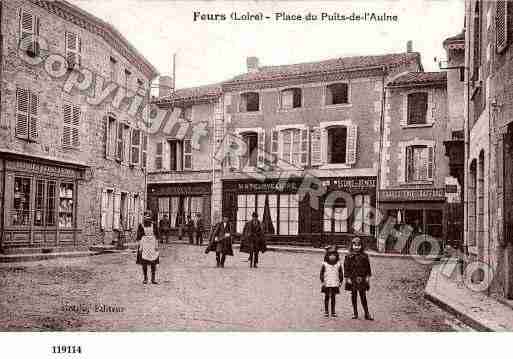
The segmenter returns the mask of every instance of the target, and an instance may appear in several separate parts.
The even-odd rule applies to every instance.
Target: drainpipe
[[[378,167],[377,179],[376,184],[376,204],[375,202],[376,213],[381,213],[380,206],[380,199],[381,177],[382,156],[383,142],[384,125],[385,107],[386,93],[385,84],[386,72],[386,68],[384,65],[382,68],[382,95],[381,114],[380,119],[379,140]],[[375,235],[377,242],[379,238],[379,223],[376,223],[375,228]],[[383,251],[386,251],[386,244],[384,249],[383,247]],[[377,243],[378,249],[379,251],[379,243]],[[375,219],[379,217],[376,215]]]

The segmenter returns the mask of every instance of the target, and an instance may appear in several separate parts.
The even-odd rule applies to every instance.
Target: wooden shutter
[[[140,154],[139,155],[140,149],[140,139],[141,135],[140,130],[135,130],[135,128],[132,132],[132,139],[131,143],[132,149],[131,164],[135,165],[139,164]]]
[[[146,133],[143,133],[142,136],[142,142],[141,161],[141,166],[142,168],[146,168],[147,166],[147,151],[148,141],[148,137]]]
[[[301,129],[301,145],[300,143],[301,149],[301,165],[305,167],[306,166],[308,165],[309,142],[309,128],[305,128],[307,129]]]
[[[80,67],[81,61],[81,40],[78,34],[71,32],[65,32],[66,55],[66,59],[68,63],[68,69],[76,69]]]
[[[39,53],[39,49],[38,42],[36,38],[39,34],[39,18],[26,10],[20,9],[20,34],[19,45],[21,49],[26,49],[27,52],[34,56]]]
[[[157,142],[156,147],[155,166],[155,167],[157,170],[161,170],[162,169],[163,159],[163,142],[161,141],[159,142]]]
[[[31,92],[29,92],[30,98],[30,102],[29,125],[29,139],[33,141],[36,141],[38,137],[38,116],[39,100],[38,96],[34,94]]]
[[[508,43],[508,1],[496,1],[496,44],[497,52],[501,52],[507,47]]]
[[[265,129],[261,128],[259,130],[258,128],[257,139],[257,156],[258,154],[257,161],[257,167],[262,168],[265,166],[265,157],[266,152],[265,145]]]
[[[278,163],[279,155],[279,131],[275,129],[272,129],[271,132],[271,152],[270,150],[272,157],[272,164],[276,164]]]
[[[116,126],[117,127],[116,142],[116,157],[119,161],[123,161],[124,159],[124,152],[125,148],[124,143],[124,124],[120,122],[118,122]]]
[[[356,163],[357,159],[357,126],[355,125],[348,125],[347,128],[346,152],[346,163],[351,165]]]
[[[110,120],[109,116],[105,116],[104,118],[105,126],[105,158],[110,159],[111,147],[111,143],[110,138],[111,140],[110,125]]]
[[[104,188],[101,193],[101,218],[100,225],[102,230],[106,230],[107,220],[108,200],[108,194],[107,192]]]
[[[192,141],[189,139],[184,139],[183,142],[183,169],[186,170],[191,170],[192,168]]]
[[[408,146],[409,147],[406,147],[405,161],[406,159],[405,168],[405,177],[404,175],[405,182],[408,182],[412,180],[413,168],[414,163],[413,162],[413,146]]]
[[[434,177],[434,148],[432,147],[428,147],[427,149],[428,153],[427,166],[427,178],[428,180],[432,180]]]
[[[17,96],[16,132],[16,136],[24,139],[28,139],[29,127],[29,110],[30,94],[28,90],[18,88],[16,92]]]
[[[73,116],[73,112],[72,105],[68,103],[64,103],[63,106],[63,127],[62,142],[62,146],[66,148],[72,146],[72,136]]]
[[[121,209],[120,206],[121,194],[118,190],[114,192],[113,213],[113,229],[120,229],[120,213]]]
[[[322,131],[319,127],[315,127],[312,129],[311,138],[311,164],[312,166],[321,165],[322,163],[322,148],[321,131]]]
[[[127,196],[127,229],[132,229],[133,227],[133,197],[132,193],[128,193]]]

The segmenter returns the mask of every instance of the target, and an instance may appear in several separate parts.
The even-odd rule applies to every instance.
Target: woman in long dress
[[[147,271],[149,265],[151,270],[151,284],[158,284],[156,281],[156,268],[159,263],[159,259],[158,242],[156,238],[155,229],[151,217],[145,216],[143,223],[139,225],[137,233],[137,239],[139,242],[137,253],[137,264],[142,265],[142,268],[144,277],[143,284],[148,284],[148,275]]]

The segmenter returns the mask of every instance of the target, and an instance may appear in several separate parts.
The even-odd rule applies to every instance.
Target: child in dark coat
[[[331,301],[331,317],[337,317],[335,310],[336,303],[335,299],[336,295],[340,292],[339,288],[343,280],[343,273],[342,266],[340,262],[340,258],[336,246],[329,246],[327,249],[321,269],[320,274],[320,278],[322,285],[321,293],[322,291],[325,295],[324,302],[325,313],[325,317],[329,317],[329,305]]]
[[[371,270],[369,258],[364,249],[361,239],[356,237],[352,240],[349,252],[344,261],[344,269],[346,281],[346,290],[351,291],[351,298],[354,314],[352,319],[358,319],[357,296],[360,296],[361,303],[365,313],[365,320],[374,320],[369,313],[366,295],[366,291],[370,290],[369,278],[371,275]]]

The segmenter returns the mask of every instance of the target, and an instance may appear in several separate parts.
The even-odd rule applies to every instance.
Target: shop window
[[[31,183],[30,179],[26,178],[19,177],[15,177],[14,186],[13,209],[11,225],[22,226],[29,226],[30,210],[30,199]]]
[[[253,92],[242,93],[241,95],[240,112],[258,112],[260,109],[260,102],[259,93]]]
[[[43,226],[44,224],[44,196],[45,182],[42,180],[36,180],[35,195],[35,201],[34,222],[34,226]]]
[[[171,224],[171,226],[176,228],[179,227],[180,223],[180,219],[179,215],[180,211],[179,205],[180,207],[180,198],[178,197],[170,197],[169,213]]]
[[[19,43],[20,49],[24,50],[29,57],[37,57],[40,53],[40,49],[38,41],[37,36],[39,36],[40,26],[40,21],[39,17],[33,14],[28,11],[21,9],[19,22],[20,34]]]
[[[58,218],[60,228],[73,228],[73,220],[74,198],[74,188],[73,184],[69,183],[60,183],[59,199]]]
[[[46,207],[45,212],[46,216],[46,225],[49,226],[54,226],[55,224],[55,219],[56,215],[55,210],[56,182],[52,181],[48,181],[47,183],[46,200]]]
[[[335,126],[327,129],[328,144],[327,155],[327,162],[331,164],[342,164],[346,163],[347,136],[347,128],[343,126]]]
[[[36,141],[38,137],[38,128],[37,130],[38,123],[39,97],[31,91],[26,89],[17,88],[16,93],[16,99],[17,103],[16,110],[16,137],[30,141]]]
[[[258,158],[258,134],[255,132],[248,132],[242,134],[242,138],[246,146],[246,152],[243,158],[243,166],[256,167]]]
[[[302,106],[301,99],[302,101],[302,96],[301,89],[299,88],[294,88],[292,89],[288,89],[281,91],[281,108],[283,109],[287,109],[298,108]]]
[[[323,224],[324,232],[333,233],[348,233],[348,210],[345,203],[342,199],[338,199],[333,206],[327,206],[325,203],[323,219],[324,225]]]
[[[258,218],[261,222],[265,233],[273,234],[277,233],[276,229],[278,228],[278,195],[264,194],[257,195],[252,194],[237,195],[237,221],[236,230],[238,233],[242,233],[245,224],[252,219],[252,214],[256,211],[258,215]]]
[[[65,36],[66,50],[66,58],[68,65],[68,69],[73,70],[78,69],[81,65],[82,56],[81,39],[79,35],[75,33],[71,32],[66,32]]]
[[[426,225],[425,223],[426,230],[426,234],[438,239],[443,239],[443,210],[426,210]]]
[[[80,145],[80,128],[81,110],[80,106],[65,102],[63,105],[63,127],[62,146],[65,148],[78,148]]]
[[[406,149],[406,181],[408,182],[429,181],[433,179],[434,157],[434,151],[433,147],[422,145],[415,145],[413,146],[408,146]]]
[[[334,83],[336,84],[331,84],[327,86],[326,91],[326,105],[349,104],[348,83]]]
[[[418,92],[416,93],[411,93],[407,95],[407,125],[419,125],[427,123],[428,101],[428,92]]]
[[[299,196],[294,194],[295,195],[279,195],[279,235],[298,235],[299,211]]]
[[[370,235],[371,233],[370,215],[372,214],[371,197],[370,195],[364,195],[363,194],[354,196],[354,202],[355,210],[354,208],[353,228],[356,233],[360,233]]]

